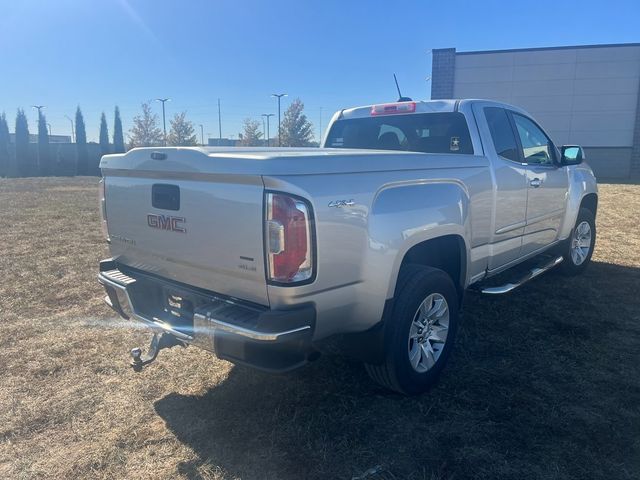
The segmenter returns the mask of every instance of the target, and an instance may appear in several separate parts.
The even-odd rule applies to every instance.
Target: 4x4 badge
[[[340,207],[353,206],[356,202],[352,199],[348,200],[339,200],[331,201],[328,203],[328,207],[335,207],[339,208]]]

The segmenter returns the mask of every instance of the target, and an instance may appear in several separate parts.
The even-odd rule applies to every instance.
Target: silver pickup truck
[[[154,334],[149,351],[131,350],[135,370],[152,361],[162,348],[190,344],[215,352],[218,357],[270,371],[288,371],[318,357],[321,352],[341,353],[363,361],[370,376],[385,387],[408,394],[422,393],[436,380],[453,348],[464,291],[471,287],[487,294],[504,294],[554,266],[571,275],[580,273],[589,263],[595,243],[595,219],[598,201],[596,181],[579,146],[563,146],[559,151],[543,129],[523,110],[509,105],[480,100],[447,100],[424,102],[405,101],[341,110],[333,116],[322,148],[144,148],[102,158],[101,205],[104,231],[113,257],[100,263],[99,280],[107,291],[106,302],[121,315],[144,323]]]

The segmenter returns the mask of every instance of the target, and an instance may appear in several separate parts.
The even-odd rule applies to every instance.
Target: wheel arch
[[[580,204],[580,208],[586,208],[592,212],[595,218],[597,213],[598,203],[598,195],[595,193],[589,193],[584,195],[582,199]]]
[[[401,260],[397,275],[400,275],[403,266],[410,264],[416,264],[440,269],[447,273],[451,278],[456,288],[460,302],[462,299],[464,290],[466,285],[467,267],[467,253],[468,249],[465,240],[461,234],[446,234],[416,243],[406,250]]]

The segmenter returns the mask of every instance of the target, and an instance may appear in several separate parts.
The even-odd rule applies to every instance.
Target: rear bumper
[[[101,262],[98,280],[106,290],[105,302],[124,318],[140,322],[154,332],[166,332],[185,342],[215,353],[218,357],[264,370],[282,372],[302,366],[315,351],[311,344],[315,323],[316,312],[313,305],[305,305],[285,310],[274,310],[229,298],[120,265],[110,259]]]

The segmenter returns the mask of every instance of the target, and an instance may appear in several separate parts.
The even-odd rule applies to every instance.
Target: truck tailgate
[[[263,185],[260,175],[218,175],[210,173],[200,176],[181,173],[121,170],[105,172],[106,215],[112,255],[117,262],[193,286],[264,305],[268,304],[263,255]]]

